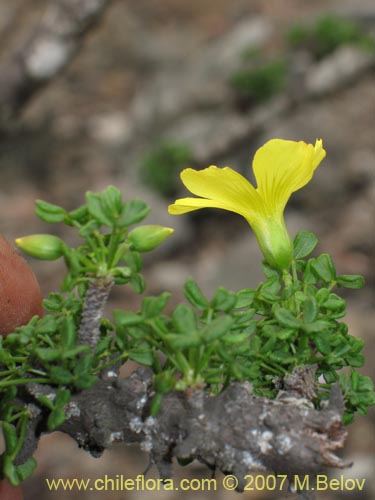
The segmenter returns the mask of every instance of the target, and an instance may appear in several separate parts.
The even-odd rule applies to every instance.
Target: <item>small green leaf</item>
[[[116,187],[109,185],[101,194],[101,203],[103,211],[108,218],[114,222],[116,222],[122,209],[121,192]]]
[[[307,323],[311,323],[315,321],[317,317],[318,313],[318,308],[317,303],[314,297],[307,297],[304,303],[303,308],[303,314],[304,322]]]
[[[202,292],[195,281],[190,277],[186,282],[184,286],[184,292],[185,296],[190,303],[195,307],[201,310],[203,310],[209,307],[208,301],[207,301]]]
[[[30,457],[27,461],[21,464],[16,466],[17,473],[21,481],[25,480],[31,476],[35,470],[37,466],[37,464],[36,460],[32,457]]]
[[[69,384],[72,380],[72,376],[71,372],[61,366],[52,366],[50,370],[50,376],[52,383],[61,384],[61,385],[65,385]]]
[[[173,372],[169,371],[165,371],[158,374],[154,375],[153,380],[153,384],[157,393],[162,394],[169,392],[171,392],[174,388],[176,381],[176,380],[173,375]]]
[[[58,359],[61,353],[59,349],[49,348],[38,348],[34,350],[36,355],[41,361],[46,362],[50,362],[55,360]]]
[[[304,324],[303,323],[302,328],[305,332],[310,334],[329,330],[331,328],[331,324],[329,321],[323,320],[318,320],[314,322],[309,324]]]
[[[296,330],[294,329],[284,329],[277,333],[277,338],[281,340],[286,340],[292,337],[296,332]]]
[[[196,347],[203,343],[203,338],[196,332],[192,332],[187,335],[181,334],[166,334],[164,338],[167,343],[174,349],[178,350],[179,349],[183,349],[187,348]]]
[[[44,395],[38,395],[37,398],[38,402],[49,409],[52,410],[54,409],[54,401],[52,400],[48,397]]]
[[[124,327],[136,325],[144,322],[144,320],[142,316],[136,313],[131,311],[119,310],[114,310],[113,313],[114,318],[116,326]]]
[[[236,308],[240,308],[247,307],[251,306],[254,299],[256,295],[256,290],[250,289],[244,289],[238,292],[237,293],[237,297]]]
[[[85,204],[72,211],[68,212],[68,218],[69,218],[81,224],[87,222],[88,213],[88,209],[86,204]]]
[[[321,279],[325,283],[329,283],[333,281],[336,277],[336,272],[331,257],[327,254],[322,254],[317,258],[312,260],[311,267],[316,276]]]
[[[217,311],[229,312],[235,306],[237,299],[235,293],[228,291],[224,288],[220,287],[216,292],[210,304],[213,309]]]
[[[11,454],[16,447],[18,442],[18,438],[16,429],[14,425],[8,422],[4,421],[2,423],[3,434],[5,442],[7,454]]]
[[[208,343],[219,338],[228,333],[233,323],[233,319],[228,316],[220,316],[204,327],[201,332],[201,335],[204,341],[204,342]]]
[[[71,394],[69,390],[61,388],[59,388],[56,394],[55,403],[56,406],[63,406],[69,402],[70,400]]]
[[[64,349],[69,349],[75,344],[77,335],[75,322],[73,317],[71,315],[63,317],[61,327],[61,344]]]
[[[178,332],[189,335],[191,333],[196,331],[197,327],[197,322],[195,314],[189,306],[185,304],[179,304],[173,312],[172,314],[172,318],[174,325]]]
[[[21,479],[17,471],[16,467],[13,463],[11,458],[9,455],[5,455],[3,460],[3,472],[5,476],[8,480],[11,485],[15,487],[19,485],[21,481]]]
[[[293,243],[294,247],[294,259],[302,259],[310,255],[317,245],[318,241],[317,237],[313,233],[306,231],[299,231],[296,236]]]
[[[58,407],[53,410],[49,415],[47,421],[47,426],[50,431],[51,431],[57,428],[63,424],[65,420],[65,415],[64,410],[60,407]]]
[[[364,364],[365,359],[364,358],[363,354],[359,353],[353,355],[351,354],[345,356],[345,360],[347,363],[349,365],[356,368],[362,367]]]
[[[235,345],[240,344],[248,340],[248,339],[251,334],[250,332],[246,332],[244,333],[230,333],[222,337],[222,341],[228,344]]]
[[[54,334],[57,330],[58,326],[57,325],[56,319],[52,316],[50,315],[46,315],[38,321],[38,322],[35,329],[35,334],[39,334],[43,335],[46,334],[50,335]]]
[[[327,334],[318,334],[314,336],[314,343],[319,352],[324,355],[328,355],[331,352],[331,348],[329,340],[327,337]]]
[[[119,218],[117,222],[120,227],[125,227],[139,222],[143,220],[147,216],[150,211],[150,207],[143,201],[138,199],[134,199],[125,204],[123,208]]]
[[[36,207],[35,212],[38,217],[44,221],[50,223],[63,222],[65,217],[66,212],[62,207],[49,203],[39,199],[37,199],[35,203],[36,203]]]
[[[165,308],[167,301],[171,294],[168,292],[163,292],[160,296],[156,297],[147,297],[143,299],[142,303],[141,310],[143,317],[149,319],[159,315],[161,311]]]
[[[346,306],[345,300],[333,293],[331,293],[327,299],[328,300],[324,301],[322,305],[327,309],[329,310],[336,311],[340,311],[345,310]]]
[[[154,356],[153,349],[145,342],[141,343],[129,350],[129,358],[143,365],[148,366],[152,366],[154,360]]]
[[[100,227],[100,223],[99,221],[95,219],[90,219],[86,224],[81,227],[78,234],[83,238],[87,238],[89,236]]]
[[[146,283],[144,277],[140,274],[133,274],[129,279],[129,283],[133,289],[137,294],[141,294],[145,291],[146,285]]]
[[[340,275],[339,277],[338,275],[336,282],[338,286],[347,288],[358,289],[363,287],[365,283],[363,276],[359,275]]]
[[[142,259],[139,253],[137,252],[129,252],[124,255],[123,260],[126,265],[130,268],[133,273],[137,273],[141,271],[142,269]]]
[[[274,313],[276,318],[282,326],[295,329],[300,328],[301,324],[300,320],[295,317],[292,312],[287,309],[280,307],[275,307],[274,309]]]
[[[99,194],[88,191],[86,194],[87,205],[90,215],[100,224],[104,225],[108,227],[113,227],[114,222],[113,218],[108,216],[103,209],[101,195]]]
[[[97,381],[97,377],[88,373],[85,373],[78,377],[74,380],[74,384],[77,389],[82,390],[88,389]]]

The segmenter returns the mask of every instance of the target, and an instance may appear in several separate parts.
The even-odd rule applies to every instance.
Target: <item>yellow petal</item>
[[[253,168],[257,184],[257,190],[263,201],[266,214],[270,215],[282,213],[291,194],[306,185],[311,179],[315,170],[326,154],[322,146],[322,140],[316,140],[315,146],[306,143],[302,141],[298,142],[279,139],[274,139],[269,141],[256,152],[253,163]]]
[[[179,214],[205,207],[220,208],[235,212],[249,219],[260,206],[262,201],[255,189],[243,176],[229,167],[219,168],[215,166],[211,166],[207,168],[199,171],[188,168],[181,173],[181,179],[188,190],[194,194],[203,198],[188,198],[177,200],[174,204],[169,207],[169,213]]]
[[[174,215],[178,215],[187,213],[202,208],[219,208],[228,210],[227,204],[216,201],[200,198],[193,198],[189,197],[176,200],[174,204],[169,205],[168,210],[169,214]]]

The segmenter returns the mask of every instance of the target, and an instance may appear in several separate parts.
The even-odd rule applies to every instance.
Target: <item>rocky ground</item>
[[[141,183],[138,168],[146,152],[161,139],[188,143],[193,152],[194,166],[229,165],[250,176],[251,158],[257,148],[269,138],[278,137],[313,142],[322,136],[328,155],[312,182],[302,191],[295,194],[287,210],[287,224],[293,234],[300,229],[313,230],[320,238],[320,250],[331,254],[341,274],[360,273],[366,275],[366,289],[348,292],[348,322],[352,335],[363,337],[367,344],[365,373],[374,376],[373,295],[374,277],[373,272],[374,146],[373,142],[374,56],[351,47],[340,48],[319,63],[303,55],[288,55],[292,68],[286,90],[266,103],[248,108],[239,106],[228,83],[231,74],[241,63],[241,55],[245,49],[256,48],[270,54],[286,50],[283,33],[296,20],[310,21],[323,12],[341,13],[361,22],[367,27],[374,27],[375,11],[370,1],[362,0],[299,2],[295,0],[279,1],[179,0],[114,1],[96,32],[92,34],[71,66],[33,100],[15,127],[0,139],[0,228],[9,238],[48,229],[32,215],[34,199],[40,198],[72,208],[80,203],[86,190],[100,190],[110,183],[120,186],[125,198],[142,197],[154,208],[150,221],[172,226],[176,229],[174,238],[152,258],[147,256],[145,273],[151,294],[169,289],[180,299],[183,281],[190,276],[196,278],[206,294],[211,295],[219,285],[235,290],[255,286],[262,278],[260,268],[261,257],[254,237],[244,220],[233,214],[210,210],[199,216],[170,217],[166,211],[167,204],[175,198],[165,199]],[[26,483],[25,498],[96,498],[93,492],[49,493],[42,480],[46,477],[94,477],[121,474],[131,478],[144,471],[148,459],[136,449],[115,448],[99,459],[89,457],[64,435],[54,434],[43,439],[37,454],[39,466],[37,474]],[[373,472],[374,424],[369,416],[351,425],[345,456],[354,462],[354,468],[345,471],[346,477],[367,478],[367,492],[361,493],[322,492],[320,499],[360,498],[364,500],[374,495]],[[17,32],[22,36],[43,11],[46,2],[18,0],[11,6],[0,5],[0,39],[17,46]],[[59,262],[43,265],[32,262],[45,293],[56,288],[63,273]],[[139,299],[125,290],[114,290],[110,307],[137,306]],[[206,469],[197,465],[177,471],[177,477],[208,477]],[[113,493],[98,498],[143,498],[145,492]],[[211,498],[208,492],[188,492],[177,496],[186,499]],[[266,492],[243,493],[244,498],[281,498]],[[177,493],[147,492],[149,498],[176,498]],[[74,237],[57,227],[56,232],[74,243]],[[6,33],[7,19],[13,22],[16,31]],[[230,494],[219,491],[214,498],[230,498]],[[3,43],[0,57],[6,53]]]

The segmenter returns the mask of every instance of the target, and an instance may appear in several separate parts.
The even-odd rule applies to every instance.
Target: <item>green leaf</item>
[[[324,301],[322,305],[327,309],[329,310],[336,311],[341,311],[345,310],[346,306],[345,300],[333,293],[331,293],[326,301]]]
[[[174,325],[178,332],[189,335],[191,333],[196,331],[197,327],[197,322],[195,314],[192,309],[188,306],[184,304],[179,304],[173,312],[172,314],[172,318]]]
[[[150,211],[150,207],[143,201],[138,199],[135,199],[130,201],[124,205],[121,213],[119,218],[117,222],[120,227],[125,227],[139,222],[143,220],[147,216]]]
[[[116,326],[125,327],[139,324],[144,322],[144,320],[142,316],[134,312],[130,311],[118,310],[114,310],[113,313],[114,318]]]
[[[142,269],[142,259],[139,253],[137,252],[129,252],[124,255],[123,260],[126,265],[130,268],[133,273],[137,273],[141,271]]]
[[[16,467],[13,463],[11,458],[8,454],[4,456],[3,468],[3,472],[5,476],[8,480],[11,485],[15,487],[19,485],[21,481],[21,479],[17,471]]]
[[[54,402],[48,397],[44,395],[41,395],[37,396],[38,403],[39,402],[44,406],[51,410],[55,409],[54,408]]]
[[[317,317],[318,313],[318,308],[317,303],[314,297],[307,297],[304,303],[303,308],[303,318],[305,323],[311,323],[315,321]]]
[[[345,356],[345,360],[347,363],[349,365],[356,368],[362,367],[364,364],[365,359],[364,358],[363,354],[359,353],[353,355],[351,354]]]
[[[82,390],[88,389],[97,381],[97,377],[88,373],[84,373],[75,379],[74,384],[77,389]]]
[[[274,313],[276,318],[282,326],[295,329],[300,328],[301,324],[300,320],[295,317],[292,312],[287,309],[280,307],[274,307]]]
[[[44,221],[50,223],[63,222],[66,215],[66,211],[61,207],[44,201],[37,198],[36,202],[36,207],[35,212],[38,217]]]
[[[108,227],[113,227],[114,222],[112,218],[107,215],[103,209],[101,195],[99,194],[88,191],[86,194],[87,205],[90,215],[100,224],[104,225]]]
[[[129,283],[133,289],[137,294],[141,294],[145,291],[146,285],[146,283],[144,277],[140,274],[133,274],[129,279]]]
[[[311,263],[311,267],[316,276],[321,279],[325,283],[329,283],[333,281],[336,277],[336,272],[331,257],[327,254],[321,254],[318,258],[312,259]]]
[[[154,317],[160,314],[160,313],[165,307],[168,299],[172,294],[168,292],[163,292],[160,296],[156,297],[146,297],[142,302],[141,310],[143,317],[149,319]]]
[[[235,306],[237,299],[235,293],[226,290],[225,288],[219,287],[214,296],[210,304],[213,309],[217,311],[229,312]]]
[[[123,207],[121,197],[121,192],[116,187],[109,185],[101,194],[101,203],[103,211],[105,214],[111,221],[116,222]]]
[[[50,362],[55,360],[58,359],[61,353],[59,349],[49,348],[38,348],[34,350],[36,355],[41,361],[46,362]]]
[[[143,365],[148,366],[152,366],[154,360],[154,356],[153,349],[145,342],[136,346],[129,350],[129,358]]]
[[[61,388],[59,388],[56,394],[55,403],[56,406],[63,406],[69,402],[70,400],[71,394],[69,390]]]
[[[47,421],[47,426],[50,431],[51,431],[57,428],[63,424],[65,420],[65,415],[64,410],[60,407],[58,407],[53,410],[49,415]]]
[[[81,224],[87,222],[88,213],[88,209],[86,204],[85,204],[72,211],[68,212],[68,217],[74,221],[75,221]]]
[[[173,375],[173,372],[169,371],[165,371],[158,374],[154,375],[153,380],[153,384],[157,393],[162,394],[169,392],[171,392],[174,388],[176,381],[176,380]]]
[[[202,292],[195,281],[190,277],[186,282],[184,286],[184,292],[185,296],[190,303],[195,307],[201,310],[203,310],[209,307],[209,304]]]
[[[324,334],[318,334],[314,336],[314,340],[313,341],[316,347],[320,353],[324,355],[328,355],[331,351],[331,347],[330,345],[329,338],[327,338],[327,334],[323,333]]]
[[[11,454],[16,447],[18,442],[18,438],[16,429],[14,425],[8,422],[4,421],[2,422],[3,436],[5,441],[6,449],[7,453]]]
[[[75,344],[77,335],[75,323],[74,318],[70,315],[63,317],[61,327],[61,344],[64,349],[69,349]]]
[[[242,308],[251,306],[254,299],[256,295],[256,290],[250,289],[244,289],[238,292],[237,293],[237,297],[236,308]]]
[[[167,343],[174,349],[178,350],[187,348],[196,347],[203,343],[203,338],[196,332],[192,332],[187,335],[181,334],[166,334],[164,338]]]
[[[72,347],[68,349],[63,351],[61,355],[61,359],[64,360],[76,358],[79,354],[89,352],[90,348],[86,345],[73,345]]]
[[[27,461],[21,464],[16,466],[16,470],[19,477],[22,482],[31,476],[35,470],[37,466],[37,464],[36,460],[32,457],[30,457]]]
[[[244,333],[230,333],[222,337],[222,341],[228,344],[235,345],[240,344],[248,340],[248,339],[251,334],[250,332],[246,332]]]
[[[228,316],[220,316],[204,327],[201,332],[201,335],[204,341],[204,342],[208,343],[219,338],[228,333],[233,323],[233,319]]]
[[[57,324],[56,320],[53,316],[49,315],[46,315],[38,321],[38,322],[35,329],[35,334],[47,334],[51,335],[57,331]]]
[[[293,243],[294,249],[294,259],[302,259],[310,255],[317,245],[318,241],[317,237],[313,233],[306,231],[299,231],[296,236]]]
[[[100,223],[99,221],[95,219],[96,220],[90,219],[86,224],[81,227],[78,234],[83,238],[87,238],[89,236],[100,227]]]
[[[365,283],[364,277],[360,275],[340,275],[339,277],[338,275],[336,282],[338,286],[347,288],[358,289],[363,287]]]
[[[49,293],[51,294],[47,298],[43,299],[43,307],[48,310],[52,312],[55,312],[60,311],[61,307],[62,307],[63,299],[61,295],[57,293]]]
[[[331,324],[329,321],[323,320],[318,320],[314,322],[309,324],[304,324],[302,325],[302,329],[307,333],[315,333],[329,330],[331,328]]]
[[[69,384],[72,380],[73,376],[72,376],[71,372],[61,366],[52,366],[50,369],[50,374],[51,382],[57,384],[65,385]]]

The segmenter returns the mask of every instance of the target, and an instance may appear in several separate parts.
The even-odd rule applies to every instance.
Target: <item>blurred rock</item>
[[[320,62],[314,65],[310,70],[306,78],[306,87],[307,93],[313,96],[318,96],[336,90],[338,86],[343,86],[349,83],[361,73],[374,66],[375,60],[374,54],[365,51],[355,47],[347,46],[342,46],[333,53],[325,58]]]

